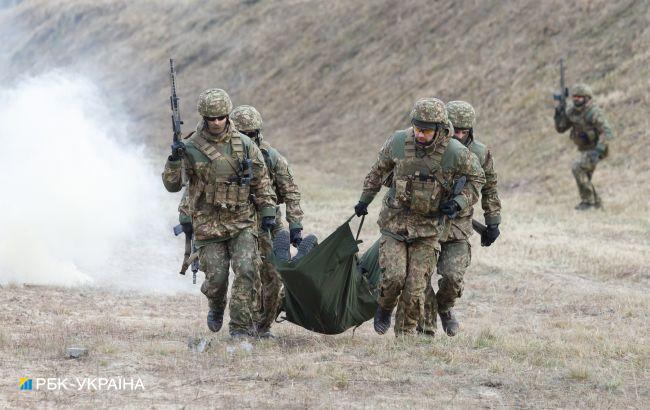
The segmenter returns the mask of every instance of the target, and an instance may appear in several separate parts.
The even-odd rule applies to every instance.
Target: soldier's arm
[[[488,149],[485,161],[482,167],[485,174],[485,183],[481,191],[481,203],[484,215],[486,225],[500,224],[501,222],[500,214],[501,208],[501,204],[497,189],[497,174],[494,168],[494,161],[491,153]]]
[[[302,228],[301,222],[304,215],[300,205],[301,194],[297,185],[294,180],[292,173],[287,160],[283,156],[278,153],[278,160],[275,167],[275,179],[278,197],[283,199],[286,207],[286,218],[290,229],[297,228]]]
[[[262,152],[254,143],[250,143],[246,147],[253,166],[253,177],[251,181],[251,191],[254,193],[261,217],[266,217],[268,216],[275,217],[276,196],[272,188],[270,178],[265,163]]]
[[[392,171],[395,165],[390,150],[392,145],[393,137],[390,137],[384,144],[380,150],[377,158],[364,180],[363,189],[360,201],[365,203],[370,204],[378,192],[380,191],[384,177]]]
[[[471,154],[469,150],[465,150],[460,159],[457,170],[457,177],[466,176],[466,183],[460,194],[452,199],[457,202],[461,210],[474,205],[477,202],[483,186],[485,183],[485,174],[476,155]]]
[[[162,179],[164,187],[170,192],[179,192],[182,188],[182,160],[178,160],[172,161],[168,159],[165,165],[164,170],[162,174]]]
[[[595,114],[592,120],[593,126],[597,129],[599,137],[598,144],[598,149],[604,153],[607,149],[608,142],[614,139],[613,131],[611,126],[609,122],[602,111],[598,109]]]
[[[565,109],[560,110],[556,110],[554,117],[555,128],[558,133],[563,133],[568,130],[571,126],[571,122],[570,122]]]
[[[183,191],[183,195],[179,204],[178,210],[179,212],[179,223],[191,223],[191,217],[189,216],[188,201],[189,201],[188,196],[188,187]]]

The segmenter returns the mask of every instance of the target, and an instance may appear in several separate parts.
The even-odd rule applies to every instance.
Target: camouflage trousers
[[[259,240],[261,263],[260,276],[262,288],[262,297],[258,321],[258,329],[268,330],[277,316],[278,311],[281,301],[281,294],[282,282],[279,274],[273,262],[273,251],[272,236],[268,232],[260,233]]]
[[[600,199],[596,192],[591,180],[597,164],[600,161],[591,156],[592,150],[586,151],[580,153],[580,157],[575,160],[572,165],[572,171],[577,184],[581,200],[581,202],[593,205],[600,204]]]
[[[447,312],[454,306],[456,298],[461,298],[464,284],[464,275],[471,262],[471,246],[467,240],[460,240],[458,241],[450,241],[441,243],[441,249],[437,264],[437,272],[441,277],[438,281],[438,293],[435,292],[431,284],[432,277],[431,272],[427,279],[425,297],[424,314],[420,320],[419,325],[425,332],[433,334],[436,330],[437,326],[437,316],[438,312]]]
[[[208,299],[210,309],[222,310],[226,307],[229,273],[229,267],[232,266],[234,276],[230,301],[230,322],[229,327],[231,332],[236,330],[251,331],[253,327],[259,307],[260,284],[259,277],[259,260],[257,239],[254,235],[251,227],[243,230],[235,237],[223,242],[208,244],[199,249],[199,258],[201,269],[205,274],[205,280],[200,288]]]
[[[392,310],[397,305],[394,329],[396,335],[414,333],[419,319],[423,315],[424,305],[424,293],[426,285],[426,280],[430,272],[434,269],[439,251],[438,240],[434,237],[420,238],[410,243],[400,241],[383,234],[380,240],[379,262],[382,272],[382,278],[379,284],[380,293],[378,302],[383,310]]]

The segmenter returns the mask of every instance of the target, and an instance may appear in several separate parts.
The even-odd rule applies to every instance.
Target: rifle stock
[[[477,219],[472,219],[472,227],[474,230],[476,232],[481,235],[483,235],[487,229],[487,227],[476,220]]]

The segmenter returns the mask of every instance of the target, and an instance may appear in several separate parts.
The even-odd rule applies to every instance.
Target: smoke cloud
[[[170,227],[177,222],[176,206],[180,197],[165,192],[160,179],[162,163],[148,159],[144,147],[127,141],[135,140],[127,135],[127,117],[117,114],[91,81],[75,76],[54,73],[22,81],[13,88],[0,91],[0,150],[3,154],[0,163],[0,284],[21,283],[73,286],[78,285],[108,286],[129,289],[160,291],[196,290],[189,279],[177,275],[182,257],[183,238],[173,238]]]

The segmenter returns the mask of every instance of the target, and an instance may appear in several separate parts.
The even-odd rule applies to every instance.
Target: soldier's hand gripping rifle
[[[556,109],[556,115],[563,114],[566,108],[566,99],[568,98],[569,94],[568,88],[566,87],[565,80],[565,76],[564,59],[560,59],[560,93],[553,96],[554,100],[559,103]]]
[[[175,75],[174,60],[170,58],[170,70],[171,92],[170,100],[172,115],[173,142],[171,146],[172,154],[169,159],[172,160],[178,160],[182,158],[185,152],[185,146],[181,139],[181,126],[183,123],[180,118],[179,107],[179,99],[176,93],[176,86]]]

